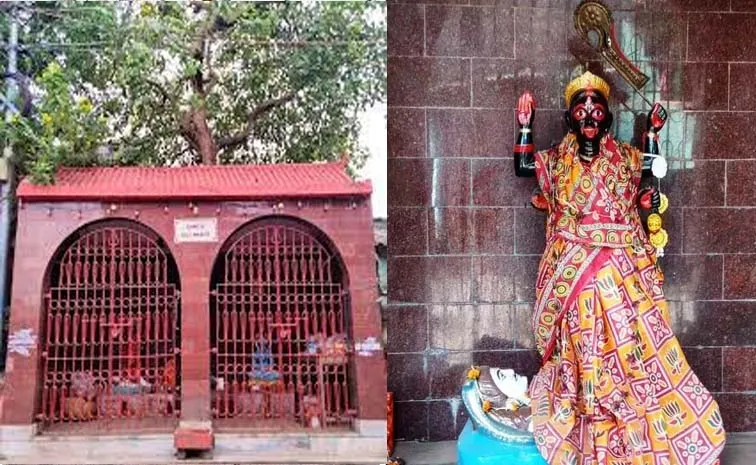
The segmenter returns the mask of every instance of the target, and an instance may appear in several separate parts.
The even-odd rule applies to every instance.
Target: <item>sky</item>
[[[387,218],[387,133],[386,118],[387,108],[385,102],[374,105],[361,116],[362,130],[360,136],[360,144],[369,151],[369,157],[359,175],[362,179],[370,179],[373,185],[372,204],[374,218]],[[376,8],[368,12],[370,20],[377,23],[386,23],[386,9],[385,8]]]
[[[362,179],[371,179],[373,187],[372,202],[373,214],[374,218],[387,218],[387,138],[386,115],[386,103],[379,103],[361,115],[362,130],[360,136],[360,142],[369,152],[369,157],[359,174]]]

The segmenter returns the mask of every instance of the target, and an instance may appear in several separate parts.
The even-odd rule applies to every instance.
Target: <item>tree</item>
[[[299,162],[334,159],[345,151],[351,152],[354,168],[363,162],[365,153],[357,144],[359,112],[384,98],[386,59],[384,5],[378,2],[278,2],[264,3],[196,0],[181,2],[31,2],[2,5],[3,10],[16,16],[22,24],[19,80],[33,103],[31,111],[0,125],[0,135],[13,144],[20,156],[18,166],[37,182],[51,182],[59,165],[149,165]],[[7,17],[0,23],[0,33],[7,27]]]

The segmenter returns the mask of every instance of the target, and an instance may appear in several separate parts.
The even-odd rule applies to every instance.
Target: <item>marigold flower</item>
[[[487,400],[483,402],[482,407],[483,411],[486,413],[490,412],[493,408],[493,404],[489,401]]]
[[[467,375],[467,379],[470,380],[476,380],[479,378],[480,374],[480,370],[477,368],[473,366],[468,370]]]

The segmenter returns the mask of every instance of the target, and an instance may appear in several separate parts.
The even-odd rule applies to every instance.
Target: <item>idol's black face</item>
[[[608,109],[608,103],[604,96],[597,92],[589,89],[578,93],[573,97],[570,107],[565,116],[570,130],[575,133],[580,144],[598,142],[609,129],[612,122],[612,115]]]

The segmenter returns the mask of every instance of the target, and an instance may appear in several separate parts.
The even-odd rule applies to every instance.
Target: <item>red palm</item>
[[[532,124],[535,108],[535,100],[533,94],[529,91],[525,91],[520,97],[518,101],[517,114],[519,124],[523,127],[528,127]]]

